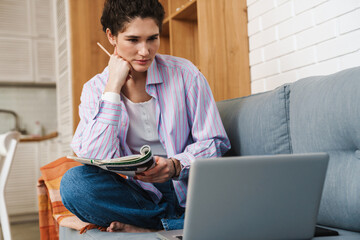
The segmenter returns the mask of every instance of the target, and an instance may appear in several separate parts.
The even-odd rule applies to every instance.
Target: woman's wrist
[[[173,174],[172,178],[178,178],[180,174],[181,170],[181,164],[179,160],[172,158],[169,159],[172,161],[174,170],[174,174]]]
[[[108,82],[105,87],[104,92],[112,92],[119,93],[119,95],[122,88],[123,85],[119,84],[113,84]]]

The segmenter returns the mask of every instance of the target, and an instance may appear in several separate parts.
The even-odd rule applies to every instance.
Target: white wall
[[[57,130],[56,124],[57,120],[56,101],[56,91],[55,86],[46,89],[42,84],[50,85],[55,83],[55,43],[53,27],[53,4],[56,1],[50,0],[0,0],[0,109],[14,110],[20,117],[21,123],[21,127],[27,129],[30,134],[34,133],[35,121],[40,121],[44,127],[47,133]],[[13,127],[14,123],[13,117],[0,113],[0,134],[7,131]]]
[[[57,131],[57,125],[56,88],[46,88],[24,87],[6,87],[2,86],[0,89],[0,109],[5,109],[14,111],[19,115],[21,128],[25,128],[29,134],[33,134],[35,131],[35,122],[39,120],[46,133]],[[14,127],[14,119],[11,115],[7,115],[0,113],[0,134]]]
[[[288,82],[292,82],[308,76],[330,74],[351,67],[360,66],[360,0],[247,0],[248,10],[248,28],[250,53],[251,83],[252,93],[267,91]]]

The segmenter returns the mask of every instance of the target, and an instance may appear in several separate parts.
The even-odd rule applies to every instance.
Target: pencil
[[[97,44],[110,58],[111,56],[111,55],[98,41]],[[129,77],[132,78],[133,78],[131,74],[129,72]]]
[[[98,41],[97,44],[110,58],[111,56],[111,55]]]

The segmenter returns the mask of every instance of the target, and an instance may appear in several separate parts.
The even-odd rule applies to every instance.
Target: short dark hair
[[[138,17],[143,18],[150,18],[154,19],[159,28],[160,33],[162,29],[162,24],[164,17],[164,8],[158,0],[105,0],[104,7],[101,19],[101,23],[103,27],[103,31],[106,32],[106,29],[109,28],[112,34],[116,35],[120,32],[124,31],[125,27],[125,24],[129,22]]]

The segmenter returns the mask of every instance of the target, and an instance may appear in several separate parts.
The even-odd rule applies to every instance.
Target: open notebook
[[[72,159],[78,162],[85,164],[96,166],[106,170],[129,176],[133,176],[137,173],[145,171],[155,166],[155,161],[154,161],[150,146],[145,145],[140,148],[140,154],[121,157],[119,158],[109,159],[99,160],[101,159],[84,158],[73,156],[67,156],[67,158]]]

